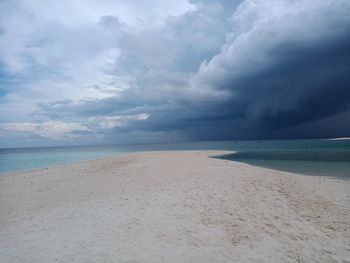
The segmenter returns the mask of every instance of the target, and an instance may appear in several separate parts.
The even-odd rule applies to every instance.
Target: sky
[[[157,0],[63,0],[59,1],[29,0],[0,0],[0,147],[170,142],[200,140],[321,138],[350,136],[350,0]]]

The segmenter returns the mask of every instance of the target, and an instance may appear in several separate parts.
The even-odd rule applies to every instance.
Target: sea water
[[[224,150],[235,152],[218,157],[224,159],[243,162],[254,165],[280,170],[305,174],[350,178],[350,140],[264,140],[262,141],[229,141],[195,142],[160,144],[118,145],[99,146],[49,147],[27,148],[0,149],[0,173],[6,173],[40,168],[80,161],[85,160],[89,160],[111,156],[118,156],[132,152],[145,151],[180,150]]]
[[[236,149],[236,153],[226,155],[221,158],[247,163],[253,165],[285,171],[310,175],[315,175],[335,177],[340,177],[350,179],[350,140],[275,140],[277,141],[237,142],[237,145],[231,145],[232,149]]]

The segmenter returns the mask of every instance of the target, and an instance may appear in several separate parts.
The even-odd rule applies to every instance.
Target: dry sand
[[[92,262],[101,263],[124,262],[281,262],[350,262],[350,181],[330,178],[296,175],[208,157],[224,153],[216,151],[177,151],[167,152],[138,153],[123,157],[104,159],[33,171],[0,176],[0,263],[31,262]]]

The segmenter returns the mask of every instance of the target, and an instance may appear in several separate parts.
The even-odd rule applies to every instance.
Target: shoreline
[[[81,161],[42,169],[4,174],[0,175],[0,239],[2,246],[0,253],[1,262],[120,262],[255,262],[259,260],[266,262],[338,262],[350,258],[350,182],[339,179],[295,174],[210,157],[228,153],[229,151],[187,151],[160,151],[131,153],[126,155]]]

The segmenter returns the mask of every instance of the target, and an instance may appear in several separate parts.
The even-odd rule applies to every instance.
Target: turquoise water
[[[0,149],[0,173],[7,173],[11,172],[29,170],[63,164],[86,160],[91,160],[111,156],[117,156],[133,152],[144,151],[167,150],[209,149],[212,144],[212,150],[219,145],[224,146],[224,144],[210,143],[181,143],[179,144],[161,144],[127,145],[94,146],[89,146],[55,147],[45,147],[23,148],[6,148]]]
[[[84,160],[88,160],[111,156],[117,156],[132,152],[144,151],[175,150],[226,150],[235,151],[235,153],[219,157],[229,160],[239,161],[251,164],[281,170],[306,174],[350,178],[350,140],[269,140],[265,141],[231,141],[209,142],[195,142],[164,144],[124,145],[96,146],[74,147],[53,147],[31,148],[0,149],[0,173],[5,173],[40,168]]]
[[[287,141],[267,141],[244,143],[242,144],[238,143],[237,147],[233,146],[238,152],[220,157],[224,159],[238,161],[253,165],[285,171],[299,173],[309,175],[314,175],[336,177],[340,177],[350,179],[350,140],[289,140]]]
[[[120,155],[122,153],[112,149],[94,149],[83,147],[50,147],[48,148],[31,148],[9,149],[0,149],[0,173],[4,173],[18,171],[42,168],[54,165],[64,164],[84,160],[90,160],[105,157],[112,155]]]

